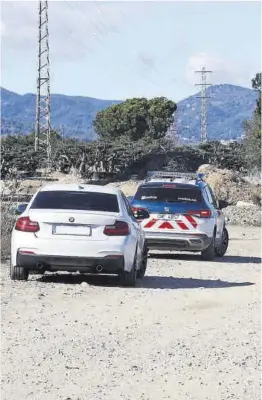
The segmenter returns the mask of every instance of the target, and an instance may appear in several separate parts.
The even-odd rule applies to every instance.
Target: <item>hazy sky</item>
[[[165,96],[178,101],[198,91],[193,84],[200,82],[194,71],[205,65],[214,72],[208,81],[214,83],[229,83],[250,87],[250,78],[261,69],[261,3],[257,1],[237,2],[219,1],[197,2],[199,1],[163,2],[135,1],[129,2],[63,1],[49,1],[49,20],[51,63],[51,92],[72,95],[81,95],[106,99],[122,99],[138,96]],[[1,86],[22,94],[36,91],[37,27],[38,1],[2,1],[1,6]]]

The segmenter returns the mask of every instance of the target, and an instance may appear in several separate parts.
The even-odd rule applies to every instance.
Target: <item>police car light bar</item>
[[[148,171],[146,181],[151,181],[149,180],[158,178],[167,179],[175,179],[198,180],[202,180],[204,176],[204,174],[200,173],[190,173],[178,172],[158,171]]]

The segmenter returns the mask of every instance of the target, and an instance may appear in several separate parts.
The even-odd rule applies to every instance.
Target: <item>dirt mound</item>
[[[113,186],[121,188],[121,189],[126,196],[133,196],[136,192],[137,186],[138,186],[140,182],[136,181],[131,181],[132,180],[123,182],[110,183],[109,186]]]
[[[2,196],[23,195],[25,194],[32,195],[42,186],[50,184],[65,184],[78,183],[82,183],[85,181],[79,178],[76,174],[67,174],[67,175],[57,172],[53,172],[48,175],[31,178],[21,180],[21,179],[3,180],[0,181],[0,192]]]
[[[259,205],[261,204],[261,185],[257,184],[253,184],[244,179],[239,172],[236,172],[225,169],[218,169],[209,164],[205,164],[199,167],[198,172],[204,173],[206,182],[208,183],[213,190],[218,200],[226,201],[230,205],[236,205],[238,201],[242,201]]]

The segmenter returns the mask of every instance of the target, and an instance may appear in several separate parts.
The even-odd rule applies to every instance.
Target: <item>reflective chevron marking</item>
[[[167,221],[160,220],[156,218],[152,218],[152,219],[146,222],[146,224],[142,227],[145,229],[161,229],[176,230],[178,226],[181,230],[189,230],[190,228],[189,224],[195,229],[196,229],[198,225],[195,219],[190,215],[184,215],[181,217],[185,220],[180,219],[169,221],[171,220]]]

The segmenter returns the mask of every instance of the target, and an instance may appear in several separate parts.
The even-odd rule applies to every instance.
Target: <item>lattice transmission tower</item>
[[[39,1],[38,37],[38,58],[37,81],[36,119],[35,128],[35,151],[42,152],[47,162],[47,167],[50,167],[51,157],[51,144],[50,140],[51,128],[50,94],[50,70],[49,47],[48,11],[48,1]]]
[[[207,104],[206,99],[211,97],[206,95],[206,88],[212,85],[207,83],[206,77],[208,73],[212,73],[212,71],[208,70],[207,71],[205,66],[201,70],[197,71],[194,72],[196,73],[200,73],[201,75],[201,83],[197,84],[194,85],[197,86],[201,86],[201,96],[196,96],[201,99],[201,139],[200,137],[201,142],[206,142],[208,137],[207,130]]]
[[[179,141],[178,124],[178,115],[177,113],[178,111],[177,108],[173,115],[173,119],[172,123],[169,128],[167,132],[167,136],[174,145],[177,145]]]

